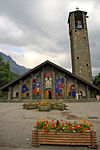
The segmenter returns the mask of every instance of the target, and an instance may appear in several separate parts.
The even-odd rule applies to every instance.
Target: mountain
[[[2,57],[4,61],[8,61],[10,64],[10,70],[14,73],[20,75],[21,75],[30,70],[29,68],[26,68],[23,66],[18,65],[11,57],[1,52],[0,53],[0,54]]]

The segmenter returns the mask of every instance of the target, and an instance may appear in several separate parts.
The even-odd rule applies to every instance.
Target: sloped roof
[[[37,72],[35,71],[40,70],[38,69],[48,64],[49,65],[53,66],[54,68],[58,69],[68,75],[68,76],[78,80],[81,82],[86,84],[87,85],[91,86],[92,88],[96,88],[95,89],[100,91],[100,88],[99,88],[94,85],[83,79],[78,76],[77,76],[74,74],[65,69],[60,66],[59,66],[56,64],[55,64],[52,62],[48,60],[44,62],[30,70],[19,77],[15,80],[3,86],[0,90],[5,91],[7,90],[9,86],[12,86],[19,82],[21,78],[23,80],[25,78],[26,78],[32,73]]]

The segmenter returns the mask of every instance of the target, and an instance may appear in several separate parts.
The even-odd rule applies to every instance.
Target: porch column
[[[12,87],[9,87],[8,96],[8,100],[12,99]]]
[[[55,99],[55,71],[53,70],[52,72],[53,78],[52,82],[53,84],[53,99]]]
[[[44,67],[41,73],[41,97],[43,100],[44,97]]]
[[[75,96],[76,94],[77,93],[79,92],[78,82],[75,78]]]
[[[89,98],[90,96],[90,92],[87,85],[86,86],[86,90],[85,88],[86,92],[86,98]]]
[[[67,99],[67,80],[65,76],[64,79],[64,99]]]
[[[22,98],[22,80],[20,80],[19,85],[19,100],[23,99]]]
[[[30,91],[29,96],[30,102],[32,100],[33,92],[33,74],[31,74],[30,79]]]

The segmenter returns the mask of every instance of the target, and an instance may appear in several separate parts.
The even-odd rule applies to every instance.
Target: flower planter
[[[56,133],[55,132],[54,130],[50,130],[50,131],[45,133],[44,135],[43,130],[38,129],[34,129],[33,127],[32,134],[32,146],[40,146],[42,144],[57,145],[71,145],[71,146],[73,145],[80,146],[78,145],[87,146],[90,148],[97,148],[97,146],[96,131],[94,130],[89,130],[85,133],[76,133],[78,132],[73,133],[69,132],[71,133],[67,133],[64,131],[60,131]]]
[[[38,107],[39,111],[50,111],[50,105],[43,105],[45,106],[41,105],[39,106]]]
[[[63,104],[53,104],[53,109],[60,110],[64,110],[65,109],[65,105]]]
[[[23,107],[23,109],[28,109],[26,110],[33,109],[37,109],[38,108],[37,104],[24,104]]]

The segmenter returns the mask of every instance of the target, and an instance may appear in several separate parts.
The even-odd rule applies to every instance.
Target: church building
[[[90,58],[90,54],[88,36],[86,19],[87,17],[87,13],[83,11],[77,10],[72,12],[71,13],[70,11],[68,20],[69,26],[69,31],[71,48],[72,66],[72,73],[48,60],[42,63],[19,77],[15,80],[2,87],[1,90],[4,91],[8,92],[8,99],[16,99],[20,100],[25,99],[29,100],[40,99],[38,100],[45,99],[71,99],[75,99],[77,93],[80,93],[82,98],[95,98],[97,94],[99,94],[100,93],[100,89],[94,85],[93,86],[92,79],[91,62]]]

